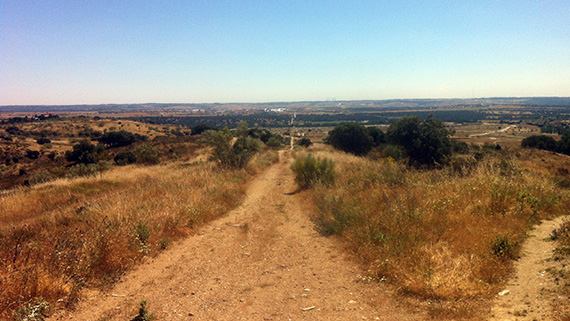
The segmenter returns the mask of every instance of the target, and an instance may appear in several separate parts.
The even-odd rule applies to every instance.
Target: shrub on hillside
[[[266,145],[271,148],[280,148],[281,146],[281,141],[277,136],[273,136],[267,141]]]
[[[204,133],[204,141],[210,145],[214,148],[212,159],[219,161],[221,166],[227,168],[244,168],[255,154],[261,149],[262,143],[259,139],[254,138],[248,135],[247,123],[243,122],[236,131],[236,140],[232,143],[234,136],[228,128],[220,131],[215,131],[209,130]]]
[[[51,140],[47,138],[42,138],[44,137],[37,139],[36,141],[39,145],[50,144],[51,142]]]
[[[215,127],[202,124],[192,127],[191,128],[191,135],[198,135],[203,133],[206,131],[211,130],[218,131],[219,129]]]
[[[309,147],[314,144],[313,143],[310,139],[306,137],[302,137],[297,143],[300,146],[305,147]]]
[[[326,158],[322,159],[315,159],[311,154],[296,159],[291,166],[291,168],[295,175],[295,180],[301,190],[310,188],[316,184],[331,185],[334,183],[335,178],[334,163]]]
[[[97,163],[100,155],[104,149],[102,146],[96,146],[86,140],[82,140],[74,146],[72,150],[66,152],[66,159],[71,162],[81,163],[86,164],[90,164]]]
[[[133,144],[136,140],[135,134],[123,130],[120,131],[114,131],[108,132],[104,134],[98,139],[100,143],[104,144],[112,148],[116,147],[127,146]]]
[[[136,163],[137,159],[136,155],[132,152],[128,151],[124,151],[117,154],[114,158],[114,160],[116,164],[121,166]]]
[[[556,141],[553,137],[544,135],[532,135],[522,140],[521,146],[527,148],[534,148],[552,151],[556,149],[557,145]]]
[[[365,127],[356,123],[349,123],[335,127],[331,132],[330,131],[326,141],[335,148],[358,156],[365,155],[372,149],[374,142],[373,138]]]
[[[517,256],[516,251],[517,253],[517,247],[515,243],[510,239],[508,235],[504,235],[502,236],[497,236],[493,241],[491,246],[493,254],[498,257],[502,259],[515,259]]]
[[[271,137],[275,136],[269,130],[265,129],[258,128],[248,129],[248,135],[254,138],[260,139],[262,142],[267,143]]]
[[[38,159],[41,152],[32,150],[27,150],[26,153],[26,157],[30,159]]]
[[[135,157],[137,162],[148,165],[154,165],[160,163],[160,155],[157,149],[151,145],[147,143],[143,143],[135,148]]]
[[[100,169],[97,165],[98,164],[91,163],[87,164],[83,163],[79,163],[69,167],[68,172],[66,176],[67,178],[80,177],[92,176],[98,174]]]

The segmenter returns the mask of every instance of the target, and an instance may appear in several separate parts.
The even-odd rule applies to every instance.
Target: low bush
[[[121,166],[136,163],[137,159],[136,155],[132,152],[128,151],[123,151],[125,152],[120,152],[114,157],[114,161],[116,164]]]
[[[335,176],[334,163],[328,159],[315,159],[312,155],[308,154],[295,160],[291,166],[291,168],[295,175],[295,180],[300,189],[308,189],[317,184],[330,185],[334,183]]]
[[[160,155],[157,149],[151,145],[147,143],[143,143],[135,148],[134,152],[136,160],[139,163],[147,165],[155,165],[160,163]]]
[[[26,153],[26,157],[30,159],[38,159],[41,152],[32,150],[27,150]]]
[[[276,136],[270,137],[266,144],[268,147],[273,148],[280,148],[282,143],[280,139]]]
[[[306,137],[302,137],[301,139],[297,141],[297,145],[304,147],[309,147],[314,144],[313,143],[310,139]]]
[[[227,128],[223,130],[219,131],[208,130],[203,134],[203,138],[206,143],[213,147],[213,152],[212,159],[219,161],[221,167],[238,169],[246,167],[246,166],[255,154],[260,151],[263,144],[261,140],[252,137],[248,135],[249,130],[246,123],[244,121],[236,131],[236,136],[234,141],[234,136],[231,131]]]
[[[36,141],[39,145],[50,144],[51,142],[51,140],[47,138],[40,138]]]
[[[503,236],[498,236],[494,238],[491,245],[492,253],[496,256],[502,259],[513,259],[517,258],[517,252],[516,248],[517,248],[516,244],[510,239],[508,235],[501,235]]]

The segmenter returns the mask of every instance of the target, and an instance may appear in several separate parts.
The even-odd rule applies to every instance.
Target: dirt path
[[[565,218],[560,217],[554,220],[544,221],[535,227],[530,236],[524,244],[522,250],[522,257],[515,263],[515,277],[509,282],[504,291],[498,294],[489,319],[494,321],[513,320],[557,320],[559,313],[556,309],[556,300],[565,301],[569,299],[559,296],[553,291],[556,286],[556,280],[547,272],[547,268],[556,268],[561,263],[548,260],[552,256],[555,243],[549,240],[549,236],[554,229],[560,226]]]
[[[361,270],[335,243],[334,239],[322,237],[315,231],[309,218],[310,208],[304,193],[290,194],[296,189],[289,166],[290,159],[285,151],[279,163],[271,167],[251,184],[247,198],[243,205],[226,216],[202,228],[198,234],[181,242],[127,275],[111,291],[104,293],[93,292],[84,299],[76,312],[57,315],[51,320],[129,320],[136,315],[141,300],[148,300],[148,310],[156,316],[155,320],[420,320],[425,316],[411,313],[391,299],[389,293],[376,283],[366,284],[358,281]]]

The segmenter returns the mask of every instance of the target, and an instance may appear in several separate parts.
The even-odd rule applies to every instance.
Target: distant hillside
[[[125,112],[151,112],[168,111],[215,110],[219,111],[244,109],[285,108],[297,109],[314,108],[350,109],[355,108],[377,108],[386,109],[452,107],[457,106],[461,107],[499,105],[534,106],[570,107],[570,97],[495,97],[491,98],[457,99],[400,99],[378,100],[342,101],[310,101],[288,102],[246,103],[157,103],[131,104],[57,105],[30,105],[26,106],[10,105],[0,106],[1,113],[19,112],[106,112],[110,113]]]

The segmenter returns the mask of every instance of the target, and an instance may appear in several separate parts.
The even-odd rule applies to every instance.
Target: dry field
[[[152,256],[169,247],[170,243],[193,232],[195,228],[226,213],[240,204],[243,199],[247,180],[261,168],[275,161],[275,152],[259,155],[245,171],[219,171],[212,162],[174,162],[169,164],[145,167],[137,166],[117,167],[93,177],[69,179],[61,179],[27,188],[17,188],[0,193],[0,284],[0,319],[5,320],[11,318],[13,312],[34,298],[41,297],[55,307],[71,307],[78,299],[80,290],[85,287],[104,287],[111,284],[145,257]]]
[[[308,150],[318,157],[327,158],[335,162],[338,175],[335,185],[331,187],[318,187],[313,191],[316,227],[323,235],[338,235],[347,248],[368,265],[371,279],[395,285],[402,296],[416,298],[421,298],[432,316],[437,319],[480,318],[488,313],[489,300],[500,290],[512,272],[512,260],[518,258],[520,246],[525,239],[530,228],[540,220],[567,214],[570,203],[570,192],[562,182],[568,179],[569,157],[536,150],[488,151],[482,159],[472,159],[441,170],[424,171],[407,168],[389,159],[373,160],[349,155],[317,146]]]

